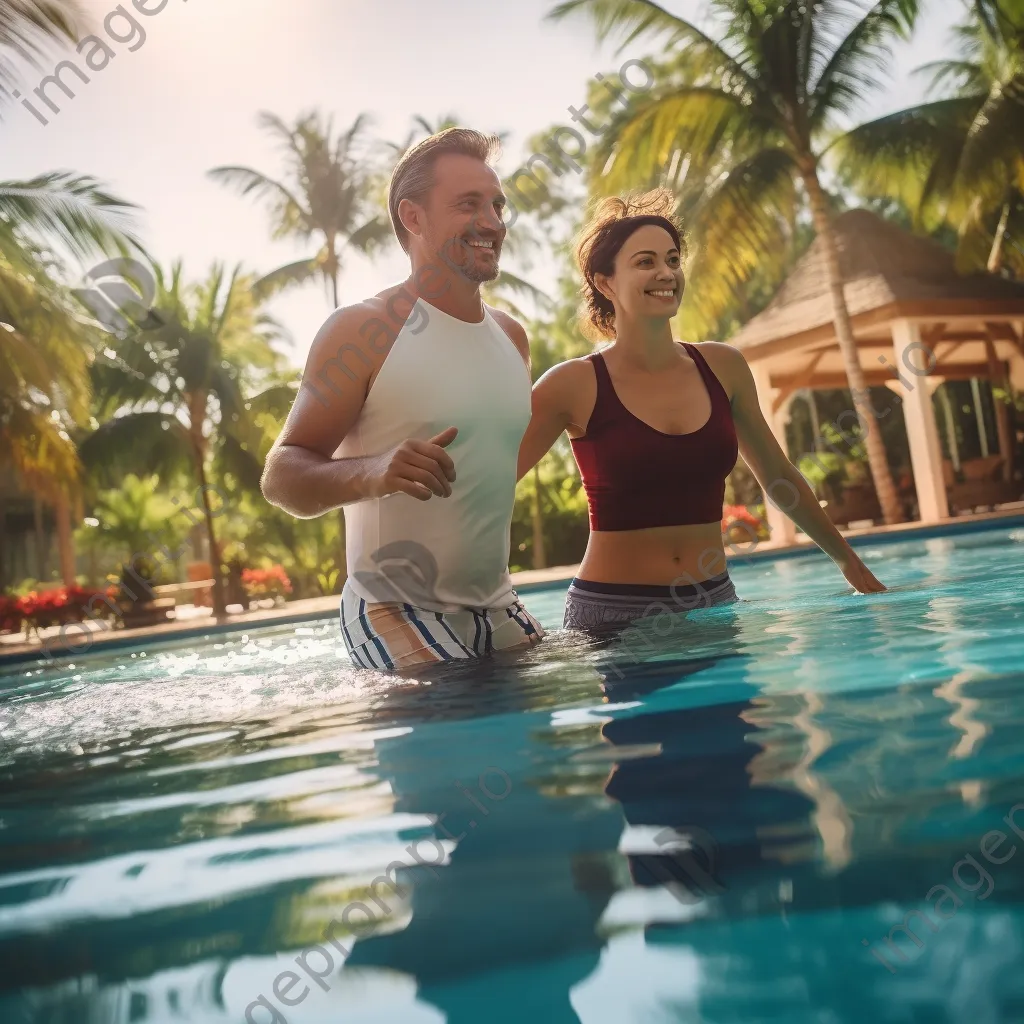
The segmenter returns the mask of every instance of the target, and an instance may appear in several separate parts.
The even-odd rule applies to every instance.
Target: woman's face
[[[669,232],[657,225],[643,225],[629,236],[616,255],[613,275],[595,275],[595,282],[603,293],[612,300],[616,308],[617,317],[657,317],[672,318],[679,308],[685,284],[679,249]]]

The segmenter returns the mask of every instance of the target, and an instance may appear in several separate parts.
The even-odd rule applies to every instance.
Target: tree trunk
[[[76,586],[75,559],[74,544],[71,523],[70,503],[67,495],[62,491],[58,491],[55,502],[61,572],[65,586],[70,587]]]
[[[533,554],[533,569],[542,569],[547,567],[544,540],[544,527],[541,500],[541,483],[539,467],[539,463],[534,466],[534,496],[532,512]]]
[[[808,193],[816,232],[824,250],[835,319],[834,327],[856,410],[864,434],[869,466],[886,525],[898,523],[904,519],[886,456],[880,429],[872,407],[863,369],[860,363],[845,296],[837,242],[826,199],[817,176],[817,167],[812,164],[802,170],[804,183]]]
[[[335,238],[331,233],[327,233],[326,241],[328,252],[328,256],[326,266],[326,270],[329,276],[332,291],[333,309],[339,308],[339,288],[338,284],[339,270],[337,255],[335,249]]]
[[[210,507],[210,496],[206,478],[206,448],[202,432],[202,421],[192,415],[190,432],[196,464],[196,472],[203,495],[203,514],[206,519],[206,540],[210,550],[210,568],[213,575],[213,614],[218,617],[225,614],[224,585],[220,570],[220,547],[217,543],[217,533],[213,526],[213,513]],[[206,397],[189,402],[189,412],[194,415],[197,408],[206,408]]]
[[[221,569],[221,557],[213,522],[212,512],[210,507],[205,465],[206,442],[203,436],[203,428],[206,418],[208,394],[200,389],[189,394],[187,401],[189,420],[189,435],[192,444],[197,476],[201,490],[213,583],[212,594],[214,617],[223,617],[226,613],[226,601]]]
[[[994,274],[998,273],[1002,264],[1002,248],[1010,212],[1010,203],[1005,203],[1001,215],[995,234],[987,265],[988,272]]]
[[[42,514],[42,508],[39,498],[33,495],[33,520],[37,578],[40,583],[47,582],[48,573],[47,556],[47,546],[45,542]]]
[[[222,575],[220,551],[215,532],[208,494],[207,482],[202,447],[194,441],[197,473],[200,483],[210,556],[213,582],[213,609],[215,617],[223,617],[226,613],[226,605]]]

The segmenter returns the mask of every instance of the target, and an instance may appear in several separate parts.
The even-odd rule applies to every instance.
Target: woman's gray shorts
[[[676,612],[681,613],[699,608],[735,602],[738,598],[728,572],[695,584],[662,586],[611,584],[574,579],[568,590],[563,624],[564,628],[581,630],[598,629],[627,624],[641,618]]]

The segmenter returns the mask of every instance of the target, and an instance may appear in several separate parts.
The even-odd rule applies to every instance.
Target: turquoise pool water
[[[890,594],[855,597],[822,555],[733,566],[742,605],[696,611],[656,637],[649,629],[601,643],[555,633],[519,665],[491,665],[428,684],[401,684],[350,668],[334,619],[91,655],[58,669],[0,664],[0,1020],[5,1024],[266,1024],[548,1024],[993,1022],[1024,1021],[1024,525],[929,540],[860,547]],[[523,596],[546,626],[558,627],[564,593],[558,589]]]

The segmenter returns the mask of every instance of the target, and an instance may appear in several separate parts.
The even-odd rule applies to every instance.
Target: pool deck
[[[339,596],[331,596],[293,601],[279,608],[248,611],[215,619],[211,613],[155,626],[112,630],[104,624],[90,622],[79,624],[88,636],[78,630],[72,631],[65,644],[60,641],[58,626],[42,630],[42,641],[26,641],[23,634],[0,635],[0,664],[31,661],[37,666],[50,661],[62,663],[98,650],[137,646],[148,640],[172,641],[236,630],[243,626],[260,627],[304,622],[333,616],[338,613]],[[923,540],[982,530],[1003,528],[1018,523],[1024,527],[1024,502],[995,512],[950,518],[934,524],[900,524],[841,532],[855,546]],[[744,545],[733,545],[729,560],[741,565],[755,561],[794,557],[813,553],[817,548],[807,537],[792,545],[776,546],[768,542],[752,542],[748,551]],[[554,584],[566,583],[573,577],[578,566],[569,565],[512,573],[513,585],[520,594],[546,589]],[[52,649],[48,659],[41,648],[47,641]]]

